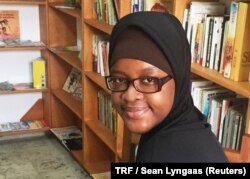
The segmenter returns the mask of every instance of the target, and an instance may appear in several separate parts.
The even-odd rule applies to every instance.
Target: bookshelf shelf
[[[64,13],[76,18],[81,18],[81,9],[68,6],[62,3],[50,3],[49,5],[54,8],[58,10],[63,12]]]
[[[111,93],[110,92],[107,88],[106,85],[104,78],[105,77],[103,77],[99,74],[95,72],[85,72],[85,75],[96,84],[106,91],[107,93]]]
[[[108,36],[111,34],[113,27],[104,21],[97,19],[94,8],[94,0],[88,0],[83,2],[82,6],[83,12],[83,30],[82,28],[84,42],[82,51],[83,53],[83,81],[84,87],[83,92],[84,137],[85,146],[84,157],[84,167],[92,174],[110,171],[110,163],[113,162],[121,162],[119,161],[127,162],[129,161],[130,139],[130,134],[125,128],[124,124],[121,118],[118,115],[117,124],[117,130],[116,135],[112,133],[111,129],[109,129],[99,120],[98,97],[100,91],[104,91],[108,96],[110,93],[106,86],[104,77],[93,71],[93,56],[92,52],[93,44],[93,35],[101,35]],[[119,1],[120,8],[119,11],[120,16],[123,16],[129,13],[130,5],[130,0]]]
[[[116,151],[116,145],[115,147],[116,140],[114,134],[107,128],[98,120],[91,120],[85,119],[86,126],[94,133],[98,136],[98,138],[102,140],[109,148],[110,149],[115,153]]]
[[[42,50],[46,50],[48,49],[44,46],[34,46],[26,47],[22,46],[24,47],[0,47],[0,51],[31,51]]]
[[[101,162],[83,163],[84,167],[92,174],[94,174],[101,173],[106,171],[110,171],[110,162],[108,161],[103,161]]]
[[[236,151],[227,149],[224,149],[225,152],[230,162],[249,162],[250,160],[250,150],[249,146],[250,142],[250,101],[249,102],[250,96],[250,83],[246,81],[247,82],[235,82],[222,76],[222,74],[221,74],[215,70],[208,69],[203,67],[198,64],[193,63],[191,66],[191,71],[195,76],[199,76],[205,79],[207,79],[217,84],[237,93],[238,94],[248,98],[248,104],[246,117],[247,119],[245,129],[245,133],[242,140],[241,147],[240,151]],[[178,0],[174,0],[173,3],[175,4],[173,8],[173,12],[176,17],[177,17],[181,22],[183,18],[183,13],[186,7],[188,7],[192,0],[183,0],[185,1]],[[232,1],[233,0],[217,0],[220,2],[225,3],[229,8],[229,6]],[[215,0],[210,0],[211,2]]]
[[[82,65],[80,59],[78,58],[79,52],[62,51],[61,51],[52,51],[52,52],[63,60],[73,67],[74,67],[80,71],[81,71],[82,67]]]
[[[0,95],[9,94],[13,94],[28,93],[34,93],[41,92],[45,93],[48,92],[48,89],[46,88],[42,89],[28,89],[20,90],[6,91],[0,91]]]
[[[101,21],[94,19],[84,19],[84,22],[90,26],[103,32],[107,34],[111,34],[113,28],[114,27],[108,24],[103,21]]]
[[[62,90],[56,90],[52,92],[54,93],[53,94],[61,101],[72,111],[81,119],[82,117],[82,111],[81,107],[82,105],[81,101],[75,98],[75,97],[68,93]]]
[[[21,135],[26,134],[35,133],[46,132],[50,130],[50,127],[43,127],[45,128],[37,129],[30,129],[26,130],[12,131],[4,132],[0,132],[0,137],[9,136],[18,135],[23,134]]]
[[[231,88],[229,89],[239,94],[248,98],[250,97],[250,83],[248,82],[235,82],[222,76],[223,75],[217,72],[217,71],[202,67],[198,64],[193,63],[191,68],[191,72],[205,78],[218,84],[226,88]]]
[[[84,165],[83,164],[82,157],[83,159],[82,155],[83,151],[81,150],[72,150],[71,153],[75,159],[79,162],[80,165]]]
[[[16,4],[20,5],[18,4],[31,5],[46,5],[46,0],[7,0],[9,1],[5,0],[0,0],[0,3],[3,4]]]

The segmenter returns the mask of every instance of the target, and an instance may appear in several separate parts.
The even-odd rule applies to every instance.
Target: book
[[[224,18],[224,16],[215,16],[214,19],[213,35],[211,45],[211,52],[210,59],[209,68],[212,69],[218,70],[219,68],[219,56],[221,49],[221,43],[222,29]]]
[[[51,131],[57,138],[69,151],[72,150],[78,150],[82,149],[82,132],[75,126],[69,126],[65,127],[57,128],[52,128],[50,129]]]
[[[222,110],[222,101],[227,98],[231,98],[236,96],[236,94],[232,93],[228,93],[224,94],[216,95],[210,97],[209,106],[209,112],[207,120],[207,122],[211,124],[211,129],[213,133],[214,133],[217,138],[218,136],[220,127],[220,123]]]
[[[33,83],[33,87],[37,89],[45,88],[46,86],[46,73],[45,60],[41,58],[39,58],[37,59],[32,61]]]
[[[247,81],[249,76],[250,66],[250,43],[249,39],[250,23],[250,2],[239,2],[239,9],[237,21],[235,37],[233,53],[232,63],[230,79],[234,80],[235,81]]]
[[[190,5],[190,8],[189,13],[190,11],[188,18],[187,33],[187,37],[190,43],[190,45],[192,45],[191,38],[192,40],[192,36],[193,26],[196,20],[197,14],[204,14],[204,16],[213,15],[223,15],[225,11],[225,5],[221,3],[215,2],[196,2],[192,1]],[[204,18],[204,22],[206,21]]]
[[[20,32],[19,15],[19,11],[17,10],[0,10],[0,41],[4,41],[10,39],[16,40],[20,39]]]
[[[50,131],[60,140],[70,139],[75,138],[82,138],[82,132],[77,127],[72,125],[72,126],[63,127],[55,128],[51,128]]]
[[[223,66],[224,72],[224,77],[229,78],[230,78],[231,68],[232,61],[233,55],[234,42],[236,30],[236,25],[238,13],[238,2],[234,1],[231,2],[230,11],[229,26],[229,30],[227,36],[224,52]]]
[[[220,123],[219,127],[220,125],[218,140],[219,142],[223,143],[223,136],[225,135],[224,131],[225,133],[224,127],[228,125],[227,123],[227,121],[228,123],[227,118],[229,118],[228,111],[229,107],[234,106],[237,104],[244,103],[248,102],[247,101],[247,98],[241,97],[237,98],[239,97],[231,97],[233,98],[229,97],[231,98],[226,98],[222,100],[222,104],[221,115]],[[224,138],[225,140],[225,137]]]
[[[74,68],[72,68],[64,84],[63,89],[65,91],[72,94],[73,93],[74,93],[77,88],[79,88],[80,85],[81,87],[81,81],[82,77],[81,72]]]
[[[221,54],[220,59],[220,63],[219,72],[220,74],[224,74],[224,66],[223,68],[224,60],[224,54],[227,38],[227,37],[229,29],[229,19],[226,19],[224,25],[223,39],[222,44]]]

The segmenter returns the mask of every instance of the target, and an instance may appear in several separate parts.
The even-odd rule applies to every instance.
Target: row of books
[[[104,125],[109,129],[111,130],[113,134],[116,134],[117,130],[117,112],[112,106],[111,99],[110,95],[105,92],[106,91],[101,90],[99,91],[98,92],[98,117],[99,119],[102,123]]]
[[[246,120],[246,116],[248,100],[247,98],[240,96],[233,92],[229,90],[215,84],[210,81],[202,79],[193,79],[190,86],[191,94],[193,98],[194,104],[202,113],[206,118],[207,122],[211,124],[211,129],[223,147],[228,148],[235,150],[239,150],[242,138],[244,131]]]
[[[93,35],[93,44],[92,48],[93,60],[93,71],[101,74],[101,76],[108,76],[109,74],[108,61],[109,47],[109,43],[108,38],[107,36],[99,35]]]
[[[100,20],[105,22],[110,25],[115,25],[117,21],[118,18],[115,5],[115,0],[94,0],[94,9],[98,20]]]
[[[82,148],[82,132],[75,126],[66,126],[68,127],[52,128],[50,129],[51,131],[57,138],[69,151],[74,150],[81,150]]]
[[[248,35],[247,33],[250,29],[250,25],[248,22],[250,18],[250,2],[231,1],[230,14],[225,14],[226,5],[218,2],[195,2],[191,1],[190,8],[185,10],[183,21],[183,27],[185,28],[190,45],[193,63],[198,63],[204,67],[216,70],[221,73],[224,77],[229,78],[235,81],[245,81],[249,80],[250,62],[249,58],[250,46],[249,42],[246,39]]]
[[[43,128],[48,127],[48,123],[44,120],[39,120],[31,121],[32,120],[28,121],[13,122],[1,123],[0,126],[0,132],[8,132],[24,130],[39,129]]]
[[[82,75],[80,71],[73,67],[68,75],[68,76],[63,86],[63,90],[69,93],[77,99],[82,99]]]

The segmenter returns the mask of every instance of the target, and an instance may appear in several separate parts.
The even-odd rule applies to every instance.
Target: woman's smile
[[[149,109],[148,107],[123,107],[122,110],[126,118],[131,119],[138,119],[145,115],[146,111],[147,113]]]

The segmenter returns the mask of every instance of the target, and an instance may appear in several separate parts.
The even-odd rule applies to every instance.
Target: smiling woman
[[[130,131],[141,134],[136,160],[138,162],[228,162],[221,147],[216,138],[211,131],[210,126],[202,115],[194,106],[189,89],[191,57],[189,44],[181,24],[173,15],[157,12],[136,12],[128,15],[119,20],[112,32],[110,40],[109,57],[109,66],[110,76],[106,77],[106,81],[107,87],[112,91],[111,96],[113,104],[123,119],[126,125]],[[145,170],[145,172],[161,172],[159,171],[151,171]]]

